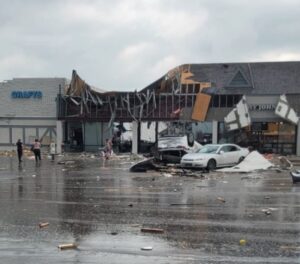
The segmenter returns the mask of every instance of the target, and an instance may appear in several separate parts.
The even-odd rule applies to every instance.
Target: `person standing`
[[[17,150],[19,163],[22,162],[23,148],[23,142],[22,144],[21,139],[18,139],[17,144],[16,142],[17,148]]]
[[[51,141],[50,146],[51,161],[53,161],[54,163],[56,151],[56,145],[54,141]]]
[[[105,154],[105,158],[108,159],[109,159],[112,153],[112,140],[110,139],[106,139]]]
[[[35,155],[35,159],[37,163],[38,159],[40,162],[41,158],[41,152],[40,147],[41,149],[41,144],[38,139],[35,139],[35,141],[33,147],[33,151]]]

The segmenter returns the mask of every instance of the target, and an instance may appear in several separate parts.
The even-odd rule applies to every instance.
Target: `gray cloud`
[[[141,89],[163,75],[172,68],[184,63],[198,63],[252,61],[300,60],[299,34],[297,30],[300,23],[300,2],[296,0],[263,1],[229,0],[220,1],[196,0],[183,1],[175,0],[143,0],[82,1],[76,0],[69,1],[57,0],[48,1],[30,0],[1,1],[0,20],[1,47],[0,52],[0,80],[16,77],[70,77],[72,69],[76,69],[81,76],[89,83],[103,89],[133,90]]]

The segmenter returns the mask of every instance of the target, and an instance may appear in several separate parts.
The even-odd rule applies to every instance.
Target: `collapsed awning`
[[[299,121],[299,118],[297,114],[293,108],[291,107],[290,106],[285,95],[281,95],[279,99],[278,103],[275,110],[275,114],[280,117],[292,123],[297,125]]]
[[[251,124],[251,120],[247,103],[246,98],[244,95],[242,98],[236,106],[224,119],[225,124],[227,128],[229,131],[238,129],[249,126]]]

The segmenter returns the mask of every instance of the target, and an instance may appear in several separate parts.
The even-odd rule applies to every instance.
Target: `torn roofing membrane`
[[[77,112],[79,119],[94,116],[99,119],[104,118],[111,124],[117,119],[124,118],[128,121],[140,121],[144,120],[148,121],[161,119],[174,120],[182,119],[180,114],[182,109],[194,108],[195,120],[205,120],[210,101],[210,96],[203,93],[206,89],[211,88],[211,82],[200,82],[194,79],[194,75],[190,70],[189,65],[185,65],[177,67],[170,71],[163,77],[146,88],[138,92],[105,92],[89,85],[83,80],[82,80],[74,69],[72,73],[72,79],[63,99],[68,99],[72,106],[66,109],[73,113],[62,112],[67,117],[74,117]],[[200,101],[194,106],[197,96],[205,99],[206,104],[202,105]],[[191,114],[184,117],[191,121]],[[179,108],[180,110],[179,114],[174,114]],[[77,110],[73,107],[79,107],[80,111]],[[183,90],[181,85],[185,85]],[[197,92],[195,88],[197,84]]]
[[[299,121],[299,118],[296,113],[294,109],[291,107],[290,106],[285,95],[281,95],[279,99],[278,103],[275,110],[275,114],[284,119],[292,123],[297,125]]]
[[[259,153],[256,151],[252,151],[251,153],[247,155],[243,161],[237,165],[229,168],[225,168],[217,170],[217,171],[222,172],[249,172],[259,170],[265,170],[273,166],[274,165],[270,162]]]
[[[248,107],[247,104],[246,98],[244,95],[242,98],[236,106],[224,119],[224,121],[229,131],[233,130],[238,129],[249,126],[251,124],[251,120]]]

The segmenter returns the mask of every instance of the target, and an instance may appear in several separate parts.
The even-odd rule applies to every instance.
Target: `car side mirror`
[[[224,154],[224,151],[222,150],[218,153],[220,154]]]

